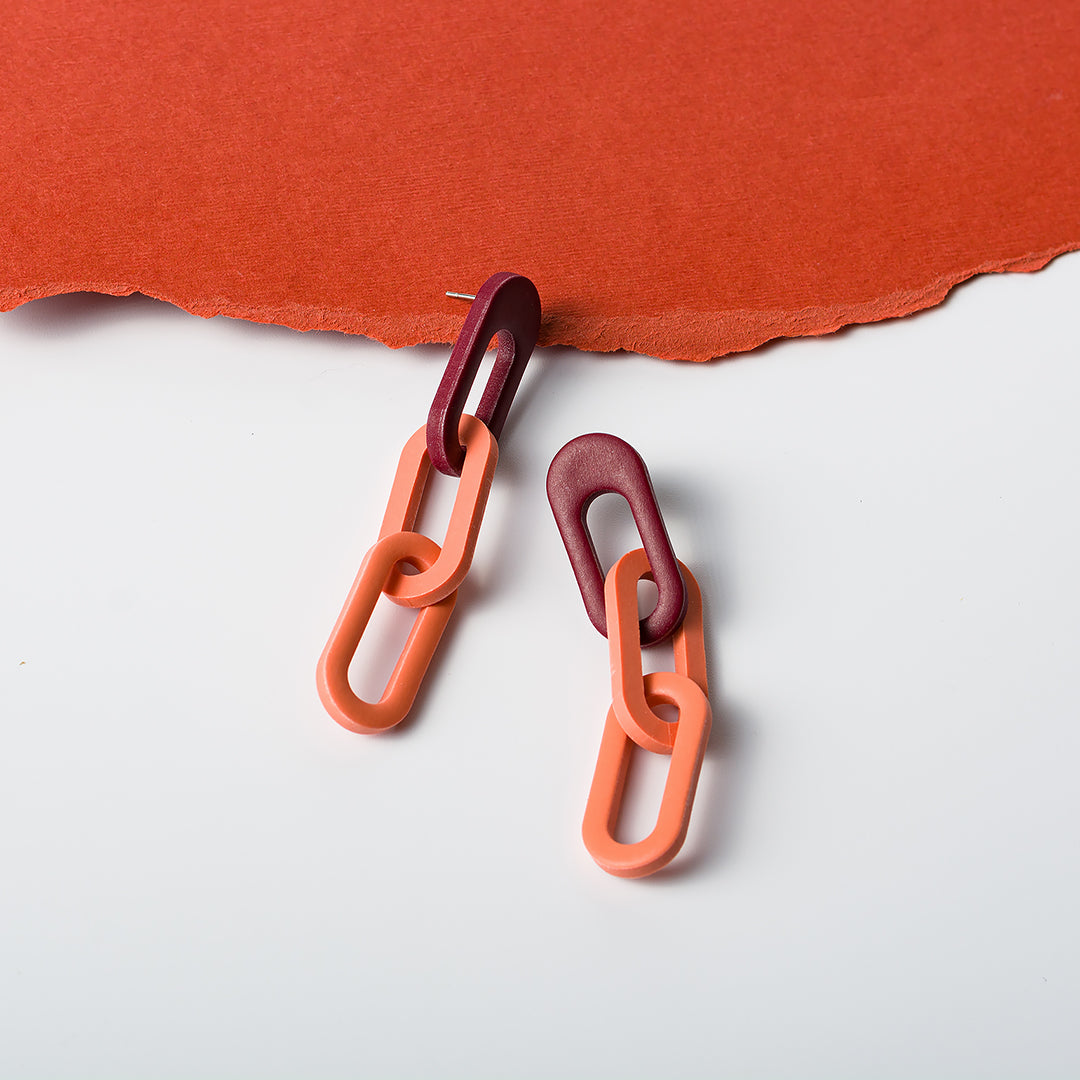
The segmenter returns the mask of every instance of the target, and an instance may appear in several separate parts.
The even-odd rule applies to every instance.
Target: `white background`
[[[1079,784],[1080,518],[1075,477],[1080,454],[1080,254],[1036,274],[981,277],[933,311],[703,366],[545,349],[534,356],[510,421],[473,570],[411,720],[387,737],[351,735],[325,716],[314,690],[314,665],[365,549],[375,538],[400,446],[422,422],[449,350],[434,346],[394,352],[370,341],[195,317],[145,298],[58,297],[0,316],[0,513],[0,1075],[19,1078],[676,1077],[774,1078],[1075,1077],[1080,1073]],[[589,429],[615,432],[635,445],[649,464],[676,549],[705,591],[716,725],[685,850],[669,870],[643,882],[609,878],[588,859],[578,829],[609,696],[607,646],[587,621],[544,498],[545,467],[564,441]],[[373,688],[405,630],[402,614],[381,606],[356,677]],[[633,542],[629,517],[607,496],[591,518],[608,559]],[[632,826],[644,827],[664,762],[651,758],[633,789]],[[453,485],[440,482],[432,506],[444,510]]]

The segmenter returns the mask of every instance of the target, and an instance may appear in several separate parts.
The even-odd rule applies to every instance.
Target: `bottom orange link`
[[[408,562],[424,572],[434,564],[440,553],[440,547],[428,537],[412,532],[397,532],[379,540],[365,555],[356,579],[318,664],[317,681],[319,696],[332,718],[353,732],[376,733],[392,728],[407,715],[457,600],[456,590],[442,600],[421,609],[379,702],[367,702],[357,696],[349,684],[348,669],[383,588],[400,562]]]
[[[679,713],[669,770],[655,827],[644,840],[628,844],[617,842],[614,836],[621,808],[624,787],[635,744],[625,732],[613,709],[609,709],[582,827],[584,845],[598,865],[607,872],[620,877],[644,877],[660,869],[673,859],[683,845],[712,720],[711,707],[702,689],[688,677],[672,672],[655,672],[644,676],[645,696],[649,705],[667,704],[676,707]]]

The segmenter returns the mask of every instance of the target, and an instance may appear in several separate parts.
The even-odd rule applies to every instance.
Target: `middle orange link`
[[[637,594],[637,583],[649,570],[648,555],[642,548],[624,555],[608,573],[605,583],[605,599],[612,678],[613,711],[626,734],[642,748],[656,753],[670,754],[675,743],[678,722],[666,722],[650,708],[647,700],[650,677],[643,677]],[[676,672],[691,679],[708,697],[708,690],[701,593],[696,581],[686,566],[678,561],[687,590],[687,607],[684,619],[672,638]]]
[[[465,460],[446,533],[439,555],[429,568],[415,575],[408,575],[395,568],[390,574],[382,591],[394,602],[405,607],[424,607],[442,600],[456,590],[468,572],[498,459],[498,444],[485,424],[474,416],[464,414],[459,423],[459,439],[465,450]],[[431,466],[427,445],[426,427],[421,427],[406,443],[401,454],[380,531],[380,539],[401,532],[412,532],[426,486]]]

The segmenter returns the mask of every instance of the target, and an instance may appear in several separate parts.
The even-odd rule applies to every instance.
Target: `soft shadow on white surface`
[[[308,1077],[1074,1077],[1080,1065],[1073,1029],[1080,1000],[1077,861],[1080,580],[1075,471],[1080,452],[1080,353],[1075,324],[1080,255],[1070,255],[1037,274],[978,278],[932,312],[703,366],[546,349],[535,356],[509,422],[473,569],[409,724],[388,738],[351,735],[324,715],[314,690],[314,666],[365,550],[375,539],[401,445],[423,422],[448,349],[389,350],[367,340],[196,318],[146,298],[54,298],[0,316],[0,453],[5,461],[0,542],[0,958],[3,1076]],[[588,622],[544,499],[545,468],[560,445],[586,430],[610,430],[634,444],[648,463],[675,547],[704,590],[716,725],[685,850],[670,868],[647,882],[608,879],[587,857],[578,829],[610,694],[607,645]],[[449,489],[435,493],[430,528],[445,522]],[[632,540],[615,510],[602,517],[620,542]]]

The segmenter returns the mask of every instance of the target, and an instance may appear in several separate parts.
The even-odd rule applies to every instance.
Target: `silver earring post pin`
[[[475,295],[465,294],[466,293],[452,292],[448,291],[445,295],[451,298],[462,299],[472,301],[476,299]]]

